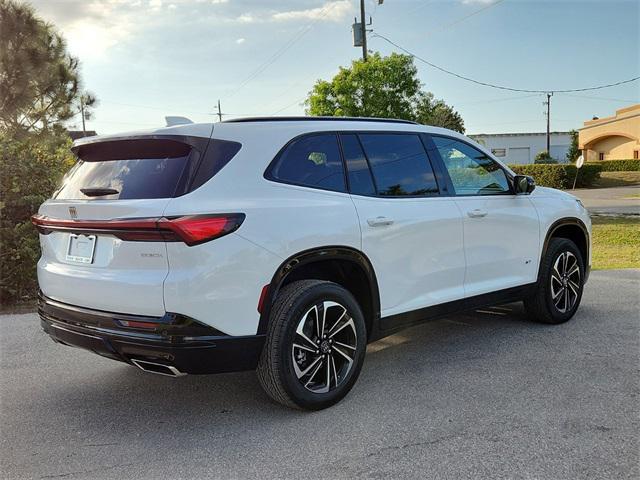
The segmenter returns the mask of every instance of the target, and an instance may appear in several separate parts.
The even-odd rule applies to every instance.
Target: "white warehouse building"
[[[539,152],[546,151],[546,133],[501,133],[499,134],[483,134],[469,135],[469,137],[491,150],[493,154],[506,164],[533,164],[535,157]],[[570,132],[550,132],[550,156],[560,163],[566,162],[566,155],[571,143],[571,137]]]

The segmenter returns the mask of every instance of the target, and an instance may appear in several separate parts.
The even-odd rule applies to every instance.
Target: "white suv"
[[[154,373],[174,376],[257,369],[261,385],[274,400],[293,407],[318,410],[338,402],[352,387],[362,367],[367,343],[432,318],[486,305],[522,300],[534,320],[558,324],[571,318],[578,307],[590,265],[590,219],[577,198],[551,188],[535,188],[532,178],[515,175],[481,146],[456,132],[400,121],[370,118],[246,118],[213,124],[191,124],[126,135],[93,137],[77,140],[72,150],[80,160],[65,178],[61,187],[32,219],[40,233],[42,256],[37,267],[41,291],[39,308],[43,329],[58,343],[81,347]]]

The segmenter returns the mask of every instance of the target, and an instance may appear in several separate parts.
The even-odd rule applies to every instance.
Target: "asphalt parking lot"
[[[526,322],[519,306],[506,306],[439,320],[371,344],[359,382],[343,403],[322,412],[309,413],[287,410],[268,401],[253,372],[173,379],[155,376],[77,349],[55,345],[41,331],[35,314],[0,316],[1,394],[0,476],[4,478],[80,479],[87,478],[543,478],[555,479],[601,478],[640,478],[640,380],[640,271],[594,271],[575,320],[555,328]]]

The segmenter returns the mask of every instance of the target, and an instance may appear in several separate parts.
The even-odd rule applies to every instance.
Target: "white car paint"
[[[108,235],[99,235],[94,263],[88,265],[74,264],[64,259],[69,233],[57,232],[41,236],[42,256],[38,264],[39,283],[44,294],[58,301],[105,311],[159,316],[167,312],[186,314],[229,335],[256,335],[260,316],[256,308],[262,290],[286,258],[314,247],[344,246],[359,250],[371,260],[377,278],[383,317],[536,281],[543,242],[548,229],[558,218],[579,218],[590,229],[589,216],[572,195],[539,187],[530,195],[491,197],[372,198],[274,182],[264,179],[264,171],[280,149],[293,138],[308,132],[347,130],[439,133],[466,141],[495,159],[484,147],[455,132],[423,125],[355,121],[287,121],[183,125],[132,134],[105,136],[99,139],[118,139],[138,135],[171,134],[236,141],[243,147],[221,171],[199,188],[178,198],[151,200],[126,200],[46,201],[38,212],[53,218],[69,218],[69,206],[76,207],[79,219],[105,220],[123,218],[240,212],[247,216],[239,230],[224,237],[191,247],[179,242],[168,243],[123,241]],[[393,223],[371,226],[369,218],[388,217]],[[481,218],[468,217],[468,212],[478,209],[488,212]],[[76,141],[77,145],[97,140],[92,138]]]

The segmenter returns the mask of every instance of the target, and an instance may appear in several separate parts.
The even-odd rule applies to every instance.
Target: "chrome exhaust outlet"
[[[152,362],[144,360],[135,359],[131,359],[132,363],[143,371],[160,375],[174,377],[186,376],[187,374],[179,371],[178,369],[173,366]]]

